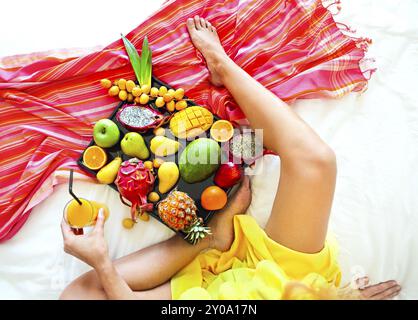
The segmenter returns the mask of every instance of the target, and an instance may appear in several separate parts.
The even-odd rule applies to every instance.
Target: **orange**
[[[107,156],[105,151],[101,148],[97,146],[92,146],[88,148],[84,151],[83,157],[83,161],[84,163],[89,169],[94,170],[98,170],[104,166],[106,164],[107,160]]]
[[[217,186],[209,186],[211,187],[208,187],[202,192],[201,197],[201,204],[204,209],[209,210],[219,210],[223,208],[226,204],[227,202],[227,195],[225,191],[219,187]]]
[[[234,129],[232,125],[229,121],[225,120],[217,120],[212,126],[210,130],[210,133],[213,139],[219,142],[225,142],[231,139],[232,138],[234,133]]]

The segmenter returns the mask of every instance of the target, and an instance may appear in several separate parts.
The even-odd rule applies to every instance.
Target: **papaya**
[[[221,150],[219,144],[214,140],[206,138],[200,138],[188,144],[187,146],[181,154],[179,160],[179,168],[180,174],[183,180],[188,183],[194,183],[202,181],[208,178],[218,169],[220,162]]]

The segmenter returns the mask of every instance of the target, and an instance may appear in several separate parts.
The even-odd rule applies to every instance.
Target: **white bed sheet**
[[[369,54],[377,58],[378,71],[371,80],[368,91],[362,95],[351,95],[340,100],[312,100],[300,101],[295,104],[295,109],[336,151],[339,169],[337,186],[330,226],[340,243],[340,259],[344,282],[349,282],[355,275],[368,274],[373,282],[395,278],[403,287],[400,299],[418,299],[418,149],[418,92],[415,78],[418,72],[418,2],[413,0],[353,0],[342,2],[343,9],[337,20],[347,22],[361,33],[372,38],[374,42]],[[24,227],[12,240],[0,246],[0,299],[56,299],[64,286],[75,277],[88,269],[85,265],[63,253],[59,225],[62,215],[62,208],[68,196],[65,186],[56,186],[54,193],[45,201],[36,207]],[[115,258],[170,237],[172,232],[154,220],[147,223],[140,223],[131,231],[124,230],[120,222],[122,218],[129,215],[128,209],[120,204],[117,193],[105,186],[78,181],[75,188],[82,196],[107,202],[112,213],[106,225],[106,237],[109,243],[111,257]],[[268,218],[273,198],[271,191],[277,185],[279,162],[278,157],[268,156],[257,164],[256,170],[259,174],[253,176],[253,200],[250,210],[262,226]],[[91,15],[91,23],[100,23],[100,15]],[[79,46],[75,41],[67,46]]]

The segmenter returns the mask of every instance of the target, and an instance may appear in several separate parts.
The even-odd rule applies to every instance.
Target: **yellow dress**
[[[174,276],[171,282],[172,299],[229,299],[233,300],[244,299],[283,299],[286,285],[295,281],[315,290],[323,288],[339,286],[341,274],[336,258],[337,254],[337,248],[333,242],[328,239],[323,250],[315,254],[308,254],[295,251],[285,247],[270,239],[251,216],[243,215],[236,215],[234,221],[235,239],[229,251],[223,252],[216,250],[210,250],[201,254],[193,261]],[[303,290],[289,298],[308,299],[313,297]]]

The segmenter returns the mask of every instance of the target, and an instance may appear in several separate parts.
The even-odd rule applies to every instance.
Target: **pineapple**
[[[186,193],[180,191],[174,190],[163,200],[158,204],[158,213],[163,222],[165,223],[173,229],[177,231],[182,231],[186,233],[185,239],[190,241],[193,244],[195,244],[209,234],[211,235],[210,228],[204,226],[203,219],[196,215],[197,208],[193,199],[189,197]]]

